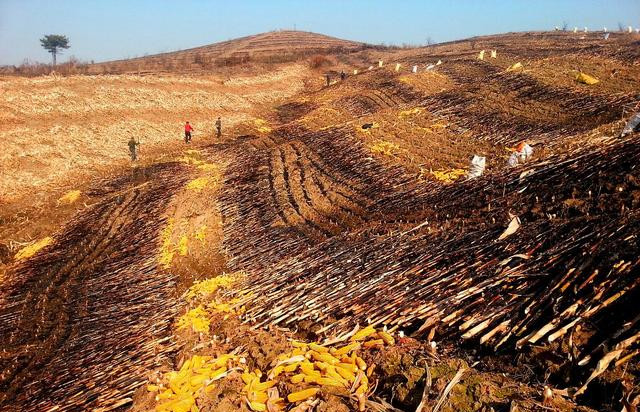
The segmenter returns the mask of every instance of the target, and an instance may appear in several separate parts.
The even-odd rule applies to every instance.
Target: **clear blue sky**
[[[338,37],[373,43],[424,43],[429,36],[435,43],[477,35],[516,31],[551,29],[565,21],[571,26],[616,29],[618,23],[640,27],[640,0],[478,0],[404,0],[389,1],[373,0],[270,0],[224,1],[178,0],[0,0],[0,64],[20,64],[25,58],[49,62],[50,56],[40,47],[39,40],[44,34],[66,34],[70,39],[71,47],[59,61],[73,55],[82,60],[104,61],[193,47],[276,29],[289,28],[318,32]]]

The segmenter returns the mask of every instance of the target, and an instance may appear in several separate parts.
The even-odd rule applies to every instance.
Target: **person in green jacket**
[[[135,140],[132,136],[128,143],[129,148],[132,162],[137,160],[137,147],[140,143]]]
[[[217,137],[220,138],[221,136],[221,119],[222,118],[218,117],[216,123],[215,121],[215,125],[217,132]]]

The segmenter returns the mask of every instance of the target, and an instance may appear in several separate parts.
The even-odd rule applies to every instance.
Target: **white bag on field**
[[[623,129],[622,134],[621,132],[621,137],[623,137],[637,130],[640,130],[640,112],[637,112],[631,117]]]
[[[510,167],[514,167],[518,166],[519,162],[519,160],[518,156],[516,152],[513,152],[508,159],[508,164]]]
[[[525,144],[522,149],[521,153],[524,158],[525,161],[527,161],[532,157],[533,153],[533,149],[529,144]]]
[[[471,166],[469,171],[467,175],[467,179],[471,179],[479,177],[483,175],[485,169],[486,163],[486,157],[474,155],[471,161]]]

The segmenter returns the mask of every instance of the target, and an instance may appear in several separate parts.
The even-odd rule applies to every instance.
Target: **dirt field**
[[[303,65],[291,65],[261,76],[236,78],[167,76],[154,77],[124,76],[102,76],[48,77],[28,79],[6,77],[0,80],[3,93],[0,137],[5,148],[0,163],[3,170],[16,170],[10,175],[4,173],[0,186],[4,201],[11,201],[26,194],[32,196],[35,188],[41,189],[54,187],[71,172],[81,169],[94,173],[111,164],[125,164],[128,151],[126,143],[132,135],[141,141],[143,151],[158,144],[171,142],[175,145],[181,142],[184,121],[189,120],[194,126],[196,139],[212,139],[216,117],[223,116],[226,128],[251,117],[258,106],[293,95],[304,88],[303,79],[309,75]]]
[[[141,164],[148,165],[161,160],[178,156],[183,149],[184,121],[189,120],[194,127],[194,144],[211,143],[215,132],[214,123],[218,115],[222,117],[224,138],[233,125],[255,118],[263,106],[275,101],[279,101],[303,90],[310,71],[303,63],[276,67],[269,73],[261,71],[252,76],[209,76],[191,77],[168,75],[147,77],[135,76],[86,76],[60,77],[50,76],[30,79],[10,77],[0,79],[2,91],[0,136],[4,149],[0,157],[0,168],[4,171],[0,177],[0,243],[4,251],[0,255],[1,261],[6,264],[6,253],[12,254],[29,242],[49,235],[76,210],[96,200],[86,196],[87,182],[131,171],[127,143],[132,135],[140,142]],[[59,201],[67,192],[80,190],[84,195],[72,204]]]
[[[355,411],[441,410],[446,411],[631,410],[638,401],[640,268],[638,234],[640,191],[638,134],[616,137],[640,99],[640,37],[615,33],[605,42],[600,34],[517,33],[407,50],[367,50],[331,55],[332,66],[313,71],[303,62],[242,77],[164,75],[3,79],[3,139],[8,148],[1,166],[11,171],[0,183],[7,207],[0,225],[4,247],[0,299],[0,409],[14,410]],[[151,149],[143,161],[131,167],[125,161],[127,130],[134,130]],[[534,156],[525,166],[507,167],[509,149],[524,139],[534,146]],[[487,156],[485,176],[465,180],[472,155]],[[179,142],[185,111],[198,132],[191,148]],[[224,141],[212,140],[212,121],[219,111],[226,123]],[[576,82],[577,69],[600,79],[593,86]],[[96,143],[72,154],[78,141]],[[323,75],[330,74],[331,85],[323,86]],[[21,129],[36,137],[24,141]]]

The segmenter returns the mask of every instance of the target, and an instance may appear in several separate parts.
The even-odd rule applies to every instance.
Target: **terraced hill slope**
[[[282,30],[254,35],[190,49],[125,60],[114,61],[94,64],[89,67],[89,74],[160,71],[199,71],[210,70],[223,66],[247,62],[270,63],[289,61],[316,53],[353,52],[367,47],[365,44],[310,32]]]

